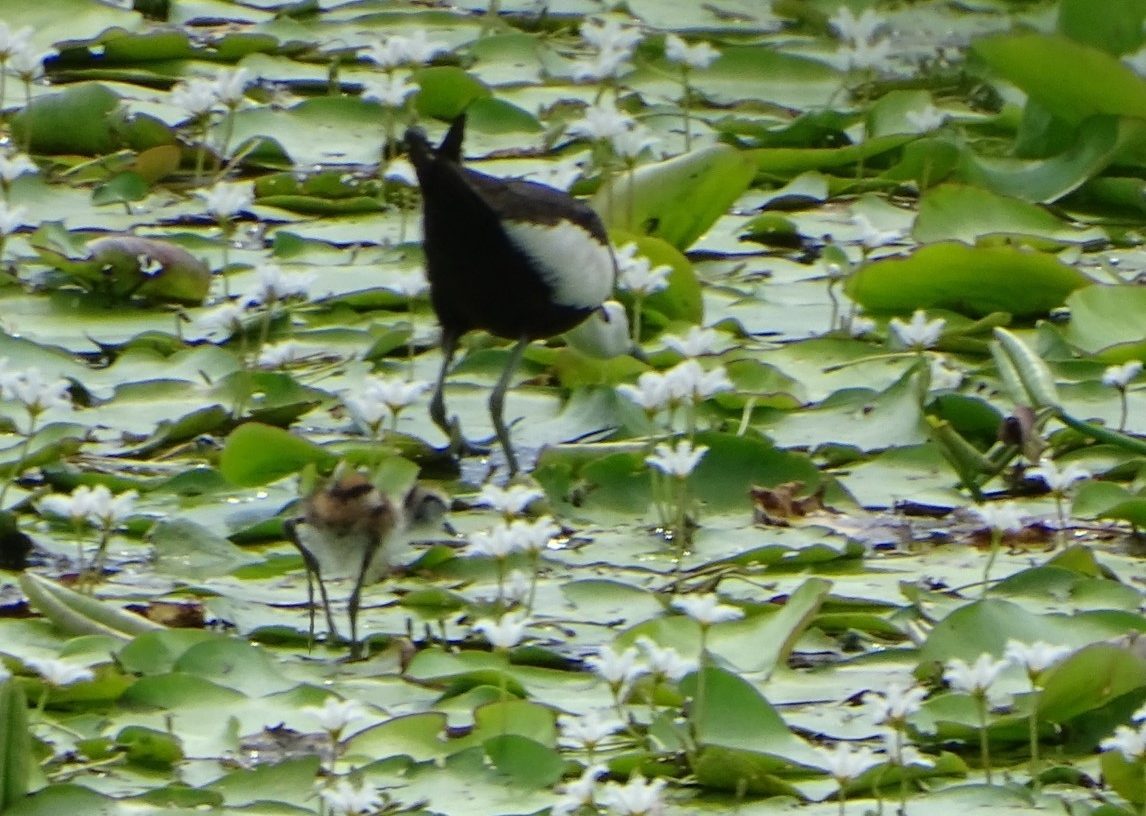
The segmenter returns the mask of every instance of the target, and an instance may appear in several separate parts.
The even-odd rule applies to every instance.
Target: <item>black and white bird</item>
[[[616,263],[604,225],[590,206],[553,187],[525,180],[496,178],[461,166],[465,119],[459,116],[435,150],[422,130],[411,127],[404,136],[423,196],[423,239],[431,301],[441,326],[443,361],[430,407],[431,417],[458,450],[466,446],[456,418],[447,418],[443,392],[445,378],[462,335],[476,328],[516,342],[489,400],[492,422],[512,475],[519,469],[504,419],[504,399],[511,378],[530,341],[552,337],[573,329],[599,310],[613,292],[617,274]]]
[[[365,474],[340,466],[325,484],[321,485],[303,500],[303,516],[285,521],[286,533],[302,555],[306,569],[312,636],[314,629],[314,586],[317,582],[331,640],[340,640],[326,586],[328,580],[354,580],[347,602],[350,631],[350,654],[353,659],[360,655],[357,621],[363,587],[381,580],[391,572],[414,531],[425,531],[439,521],[446,508],[446,501],[439,493],[414,485],[399,503],[378,489]]]

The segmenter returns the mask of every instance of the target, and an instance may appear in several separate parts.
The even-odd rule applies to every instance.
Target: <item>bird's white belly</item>
[[[519,221],[505,221],[502,226],[513,244],[533,261],[544,281],[552,291],[554,304],[582,308],[595,308],[611,296],[615,281],[614,263],[610,248],[581,227],[568,221],[561,221],[555,224],[544,224]]]

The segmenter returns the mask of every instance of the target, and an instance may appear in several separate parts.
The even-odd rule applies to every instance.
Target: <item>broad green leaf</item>
[[[1113,699],[1146,689],[1146,660],[1129,650],[1112,644],[1097,643],[1080,650],[1049,669],[1041,679],[1043,688],[1039,698],[1039,716],[1053,722],[1062,723],[1103,707]]]
[[[1142,317],[1146,312],[1146,288],[1134,285],[1109,285],[1083,288],[1071,294],[1066,301],[1071,317],[1064,334],[1067,341],[1087,354],[1098,355],[1106,362],[1115,363],[1146,358],[1146,333],[1143,329]]]
[[[561,779],[563,768],[563,760],[560,754],[553,748],[517,734],[503,734],[489,738],[484,745],[485,751],[496,768],[514,783],[534,788],[549,788]]]
[[[333,468],[337,461],[337,457],[319,446],[287,431],[258,423],[248,422],[235,429],[228,437],[220,458],[220,471],[231,483],[241,486],[253,486],[265,484],[299,471],[308,464],[315,464],[325,470]]]
[[[753,161],[747,154],[721,144],[658,163],[642,165],[634,171],[617,173],[593,197],[593,206],[608,226],[660,238],[680,250],[686,250],[701,237],[751,183],[754,173]]]
[[[1105,234],[1099,229],[1082,230],[1066,224],[1046,210],[1022,200],[1009,198],[975,186],[958,184],[944,184],[931,189],[921,198],[912,234],[915,239],[925,244],[954,240],[972,245],[989,241],[991,237],[1016,236],[1020,242],[1043,248],[1053,248],[1057,245],[1104,240]]]
[[[969,247],[960,243],[945,242],[922,247],[908,257],[880,259],[864,265],[844,284],[846,293],[868,310],[908,312],[918,308],[947,308],[977,317],[1000,311],[1026,317],[1042,315],[1063,304],[1070,293],[1091,283],[1085,275],[1051,256],[1009,247]]]
[[[1137,51],[1143,42],[1142,34],[1143,22],[1146,17],[1146,7],[1141,0],[1109,0],[1105,2],[1100,13],[1096,14],[1094,5],[1088,0],[1059,0],[1058,31],[1074,40],[1103,50],[1116,56]]]
[[[40,154],[65,154],[100,155],[108,153],[120,146],[113,129],[114,115],[121,102],[119,94],[98,83],[84,83],[68,87],[60,92],[34,100],[31,106],[17,114],[12,120],[12,128],[19,144],[27,144],[30,139],[33,152]]]
[[[415,106],[420,116],[449,121],[462,114],[471,102],[491,95],[489,88],[478,79],[461,69],[453,66],[433,66],[415,71],[413,77],[421,89],[415,99]]]
[[[1110,54],[1059,35],[1020,34],[988,38],[972,44],[972,52],[984,61],[993,71],[1014,84],[1059,119],[1076,125],[1093,116],[1108,115],[1146,119],[1146,82],[1129,67]]]
[[[957,175],[963,181],[1000,194],[1036,203],[1052,203],[1075,190],[1110,166],[1127,156],[1137,163],[1146,139],[1146,122],[1127,116],[1096,115],[1082,122],[1067,144],[1058,152],[1043,158],[1020,158],[979,155],[966,148],[961,151],[957,166]]]

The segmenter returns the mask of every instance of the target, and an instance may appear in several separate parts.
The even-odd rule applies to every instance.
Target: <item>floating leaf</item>
[[[862,266],[845,284],[847,294],[869,310],[908,312],[918,308],[947,308],[977,317],[1000,311],[1026,317],[1041,315],[1062,304],[1070,293],[1091,283],[1085,275],[1051,256],[1009,247],[970,247],[960,243],[945,242],[922,247],[909,257],[880,259]]]
[[[728,208],[748,186],[755,173],[750,156],[727,146],[714,146],[662,162],[640,166],[633,173],[625,172],[616,175],[598,191],[593,200],[594,207],[609,227],[658,237],[680,250],[688,249]]]

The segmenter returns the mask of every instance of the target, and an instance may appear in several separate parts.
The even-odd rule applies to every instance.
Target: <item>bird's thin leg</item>
[[[444,387],[446,377],[457,348],[459,337],[456,333],[443,329],[441,344],[443,360],[429,408],[431,419],[449,439],[449,449],[453,455],[477,455],[488,453],[488,449],[470,442],[462,435],[460,423],[456,416],[451,418],[447,417],[444,399]]]
[[[443,359],[429,408],[431,419],[443,432],[448,438],[453,439],[451,424],[447,418],[444,400],[444,387],[447,374],[454,355],[456,351],[459,338],[455,333],[443,329],[441,343]]]
[[[380,544],[378,536],[372,536],[364,551],[357,575],[354,587],[348,599],[348,615],[351,641],[350,652],[351,659],[357,659],[361,653],[361,645],[358,638],[357,627],[357,618],[360,605],[361,593],[369,567]]]
[[[505,453],[511,477],[518,472],[518,464],[511,443],[510,436],[503,417],[505,396],[509,382],[521,360],[525,350],[530,342],[528,338],[523,337],[515,344],[505,365],[502,374],[494,388],[489,400],[489,406],[492,420],[496,434]]]
[[[309,642],[313,646],[315,622],[314,585],[317,582],[323,606],[328,628],[329,638],[336,642],[341,639],[334,622],[330,600],[321,576],[319,564],[313,553],[302,542],[297,530],[298,520],[289,519],[283,524],[289,538],[299,551],[302,556],[307,576],[307,581],[309,616]]]

